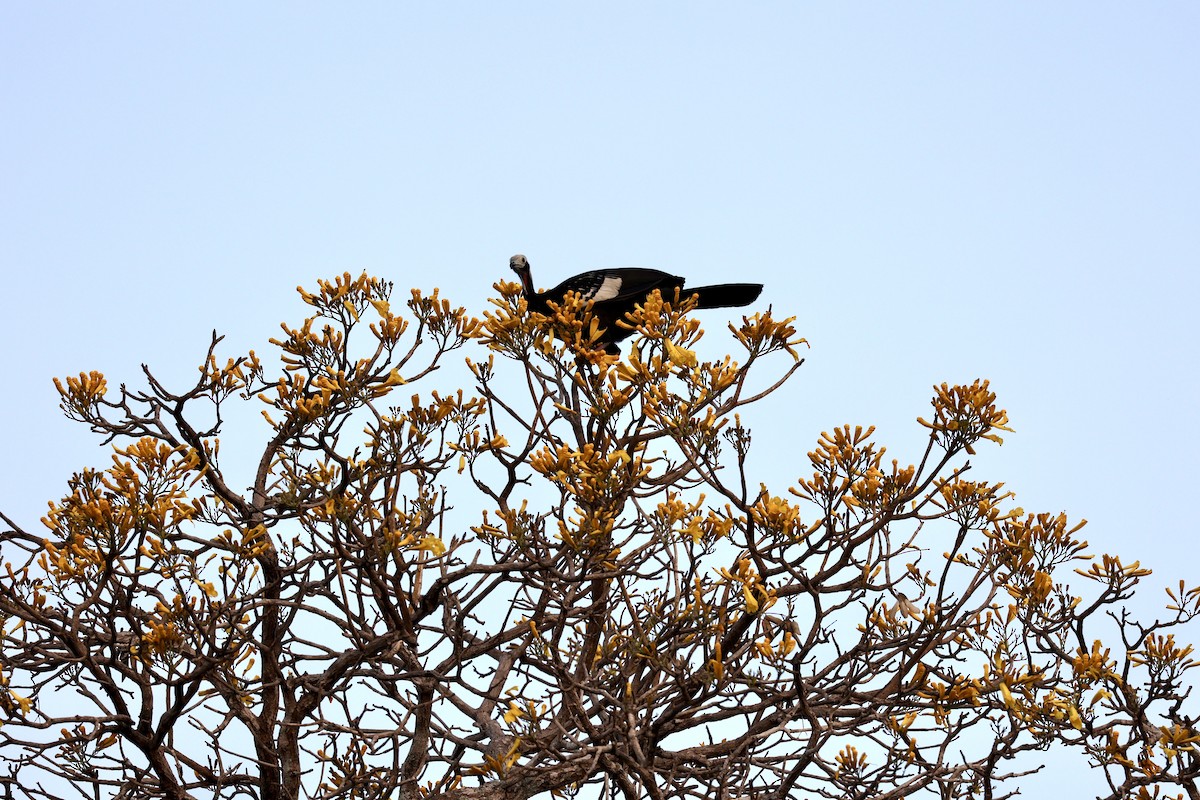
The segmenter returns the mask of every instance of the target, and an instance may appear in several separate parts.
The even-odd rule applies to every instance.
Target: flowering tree
[[[113,466],[77,474],[36,533],[7,518],[3,539],[0,763],[8,797],[60,798],[69,784],[85,797],[420,798],[622,797],[626,798],[1005,797],[1051,747],[1073,749],[1108,778],[1108,797],[1198,796],[1197,725],[1185,706],[1193,652],[1170,632],[1200,612],[1200,590],[1179,586],[1161,621],[1139,623],[1121,609],[1147,570],[1106,555],[1094,560],[1065,516],[1022,512],[1002,484],[968,479],[968,457],[1009,429],[987,381],[935,388],[926,447],[910,464],[885,458],[870,429],[847,426],[823,434],[791,485],[765,486],[747,466],[754,403],[784,387],[802,363],[793,323],[762,312],[729,327],[738,357],[699,362],[700,329],[685,298],[652,296],[622,323],[637,329],[624,356],[609,356],[587,306],[571,297],[550,316],[529,313],[515,284],[499,283],[495,308],[477,320],[438,296],[413,292],[404,315],[392,308],[389,283],[348,275],[301,294],[313,315],[272,342],[283,361],[276,373],[254,353],[222,361],[215,336],[193,387],[168,389],[146,369],[143,388],[112,388],[95,372],[58,383],[64,410],[114,445]],[[265,442],[251,463],[221,454],[218,441],[241,400],[262,406]],[[433,388],[466,347],[470,387]],[[250,444],[225,431],[225,447],[245,457]]]

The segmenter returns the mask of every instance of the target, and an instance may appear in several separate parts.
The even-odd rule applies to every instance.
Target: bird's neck
[[[520,272],[519,276],[523,291],[523,292],[527,298],[533,298],[537,295],[531,276],[530,272]]]

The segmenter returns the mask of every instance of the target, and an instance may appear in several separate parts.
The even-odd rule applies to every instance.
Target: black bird
[[[569,291],[574,291],[585,301],[593,301],[592,312],[603,330],[602,339],[609,353],[619,353],[617,343],[635,332],[615,324],[658,288],[665,301],[673,302],[676,288],[680,290],[680,299],[698,294],[696,308],[703,309],[746,306],[755,301],[762,291],[763,284],[740,283],[720,284],[683,290],[685,279],[657,270],[642,268],[611,268],[584,272],[567,279],[552,289],[539,293],[535,289],[528,260],[524,255],[516,254],[510,260],[510,268],[518,275],[530,310],[545,314],[551,313],[547,301],[561,302]]]

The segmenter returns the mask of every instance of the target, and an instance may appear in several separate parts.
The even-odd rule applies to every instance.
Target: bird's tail
[[[745,306],[755,301],[759,296],[763,288],[763,284],[739,283],[732,283],[683,289],[680,295],[685,296],[693,293],[698,295],[697,308],[702,309]]]

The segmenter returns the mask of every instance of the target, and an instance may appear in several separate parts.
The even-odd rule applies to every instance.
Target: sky
[[[1159,587],[1200,576],[1193,550],[1197,413],[1197,265],[1200,260],[1200,6],[1188,3],[637,3],[264,4],[0,4],[0,266],[3,276],[0,509],[31,529],[74,470],[109,463],[95,436],[61,416],[51,378],[98,368],[114,383],[138,384],[142,362],[174,386],[193,379],[213,329],[227,336],[223,355],[265,349],[281,321],[298,322],[306,310],[293,289],[350,270],[441,293],[480,315],[514,252],[526,253],[541,287],[588,268],[638,264],[686,276],[692,286],[729,280],[764,282],[762,299],[812,343],[798,376],[750,420],[763,481],[793,481],[820,431],[842,424],[877,424],[879,440],[903,463],[919,460],[932,384],[989,378],[1016,431],[975,461],[978,477],[1004,481],[1024,508],[1086,518],[1092,547],[1154,568],[1145,608],[1159,605]],[[722,348],[724,319],[705,317],[712,348]]]

